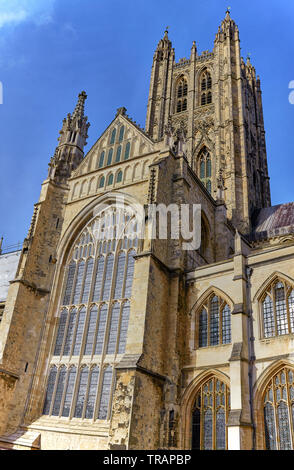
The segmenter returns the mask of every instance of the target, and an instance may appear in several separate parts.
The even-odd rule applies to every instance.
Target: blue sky
[[[34,203],[38,201],[42,181],[46,178],[48,161],[54,152],[63,117],[74,109],[78,93],[85,89],[88,95],[86,110],[90,124],[87,151],[113,118],[118,107],[125,106],[129,115],[144,127],[150,74],[154,50],[167,25],[177,59],[188,56],[194,39],[199,52],[212,49],[215,34],[228,6],[228,1],[218,0],[123,0],[0,0],[0,80],[3,85],[3,102],[0,106],[1,135],[0,148],[2,176],[0,189],[1,219],[0,236],[4,235],[4,246],[22,242],[28,231]],[[261,79],[267,147],[273,205],[294,200],[293,176],[294,170],[293,132],[294,106],[289,103],[289,82],[294,79],[294,4],[293,0],[246,0],[229,0],[232,17],[239,26],[242,52],[244,59],[250,52],[252,61]]]

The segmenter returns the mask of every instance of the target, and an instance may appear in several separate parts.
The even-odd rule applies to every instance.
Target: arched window
[[[225,301],[218,296],[212,294],[202,306],[198,315],[198,343],[199,347],[215,346],[222,344],[227,344],[231,343],[231,313],[230,308]]]
[[[285,334],[294,333],[294,288],[284,281],[275,280],[268,288],[262,297],[261,304],[263,327],[263,336],[266,338]]]
[[[212,85],[212,81],[210,72],[208,70],[204,70],[201,75],[200,80],[200,91],[201,95],[200,102],[202,106],[208,104],[212,103],[212,95],[211,91]]]
[[[221,381],[215,377],[212,377],[200,387],[197,393],[192,412],[192,443],[191,448],[197,450],[227,450],[227,423],[230,406],[229,388]]]
[[[264,426],[265,446],[267,450],[294,450],[294,431],[293,427],[294,419],[294,371],[288,367],[284,367],[270,380],[266,388],[263,401],[264,411]]]
[[[188,90],[187,79],[183,76],[179,81],[177,85],[176,92],[176,112],[181,112],[186,110],[187,108],[187,94]]]
[[[113,149],[114,148],[110,148],[108,154],[107,162],[107,166],[111,164],[112,163]]]
[[[209,152],[206,147],[203,147],[198,156],[198,174],[200,177],[200,179],[203,184],[209,192],[210,194],[211,192],[211,177],[212,173],[211,166],[211,157]]]
[[[116,129],[115,127],[112,131],[110,141],[110,145],[114,144],[115,142],[116,133]]]
[[[107,184],[108,186],[112,184],[113,184],[113,174],[110,174],[108,177]]]
[[[115,162],[119,162],[121,157],[121,145],[119,145],[119,147],[117,149],[116,155]]]
[[[125,158],[125,160],[129,158],[130,154],[130,142],[127,142],[125,149],[124,160]]]
[[[117,174],[116,178],[116,182],[118,183],[122,182],[122,175],[123,177],[122,171],[119,171]]]
[[[105,151],[102,151],[100,155],[98,168],[99,168],[103,167],[104,163]]]
[[[105,178],[103,175],[100,179],[99,184],[99,188],[103,188],[105,183]]]
[[[123,139],[124,135],[124,126],[122,125],[120,129],[119,136],[119,141],[120,143]]]
[[[49,416],[88,419],[109,419],[111,411],[111,400],[114,383],[114,366],[120,360],[118,355],[124,354],[126,348],[135,258],[137,242],[134,222],[134,230],[128,229],[136,216],[123,208],[109,206],[90,221],[78,237],[71,250],[65,271],[65,277],[62,292],[60,313],[52,356],[50,362],[43,413]]]

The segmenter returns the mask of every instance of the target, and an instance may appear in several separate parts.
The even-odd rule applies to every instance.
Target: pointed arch
[[[258,290],[254,297],[254,301],[258,303],[259,326],[260,338],[268,338],[287,334],[294,333],[294,281],[288,276],[275,272],[263,283]]]
[[[224,291],[219,288],[215,286],[211,286],[205,290],[200,296],[193,306],[191,310],[192,317],[193,316],[195,316],[199,311],[203,303],[204,303],[214,294],[222,298],[229,306],[232,311],[234,307],[234,303],[230,296],[224,292]]]
[[[271,284],[275,282],[275,280],[279,280],[284,281],[290,283],[294,288],[294,279],[289,276],[288,275],[278,271],[275,271],[263,282],[256,292],[253,298],[253,302],[260,301],[263,296],[265,291],[268,289]]]
[[[211,193],[212,171],[212,161],[211,154],[207,147],[203,145],[198,153],[196,160],[196,172],[200,180],[207,190]]]
[[[294,422],[293,417],[294,403],[294,362],[288,359],[280,359],[272,363],[264,370],[256,381],[253,388],[253,393],[254,413],[256,425],[256,444],[258,450],[271,449],[293,449],[294,445]],[[280,405],[283,405],[283,425],[281,422]],[[278,436],[282,429],[282,441]]]
[[[185,390],[181,400],[180,410],[181,418],[181,425],[180,434],[181,448],[187,450],[191,450],[192,426],[192,416],[193,406],[198,392],[203,385],[211,379],[213,378],[217,379],[223,383],[229,390],[230,384],[230,379],[228,375],[223,372],[216,369],[211,369],[203,371],[197,377],[193,378]]]

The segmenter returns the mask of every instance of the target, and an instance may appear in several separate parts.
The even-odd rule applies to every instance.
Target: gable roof
[[[126,114],[126,108],[122,107],[123,108],[118,108],[117,112],[114,118],[100,136],[96,141],[91,148],[87,153],[84,158],[76,169],[72,174],[71,177],[79,176],[87,172],[87,164],[90,157],[97,148],[100,142],[104,137],[112,126],[118,124],[122,125],[123,123],[126,124],[134,130],[138,136],[139,136],[153,149],[150,151],[153,151],[154,142],[150,136],[134,121]]]

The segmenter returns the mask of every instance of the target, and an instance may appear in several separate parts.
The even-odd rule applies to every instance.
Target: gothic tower
[[[186,135],[187,157],[191,166],[213,197],[217,197],[219,177],[224,180],[224,196],[230,220],[244,233],[249,233],[251,226],[251,217],[255,209],[270,206],[270,195],[265,143],[260,82],[248,58],[246,65],[240,55],[240,44],[238,28],[227,9],[225,18],[222,22],[215,37],[213,52],[205,51],[199,56],[194,41],[189,59],[183,58],[176,64],[174,51],[166,30],[164,37],[159,43],[155,52],[152,67],[146,124],[146,131],[154,140],[162,141],[164,128],[170,120],[173,127],[184,127]]]
[[[213,52],[199,54],[193,41],[190,57],[176,61],[167,29],[158,44],[153,60],[145,131],[128,116],[124,107],[118,108],[115,116],[85,156],[84,152],[89,124],[84,112],[86,93],[80,93],[75,111],[64,119],[57,148],[49,164],[48,178],[44,181],[15,275],[11,280],[0,329],[0,447],[35,449],[235,449],[294,448],[294,432],[291,413],[294,403],[293,335],[294,331],[294,202],[271,207],[265,143],[260,82],[248,57],[246,64],[241,57],[238,29],[228,10],[215,37]],[[198,207],[197,229],[201,224],[201,246],[192,246],[184,234],[189,225],[189,217],[182,210]],[[150,207],[163,210],[164,235],[152,237],[155,220],[149,213]]]

